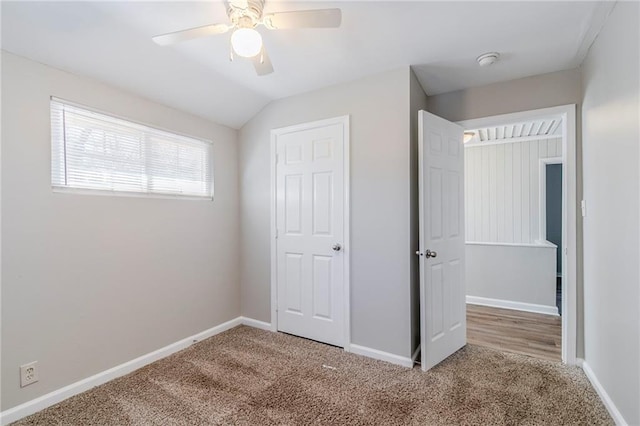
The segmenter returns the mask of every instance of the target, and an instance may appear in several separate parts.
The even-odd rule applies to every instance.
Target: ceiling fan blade
[[[340,26],[342,16],[341,9],[336,8],[332,9],[324,9],[286,12],[281,12],[265,15],[263,19],[264,25],[270,29],[284,29],[307,28],[336,28]]]
[[[264,46],[263,44],[261,53],[253,57],[252,60],[255,69],[258,76],[266,75],[272,73],[274,69]]]
[[[160,45],[169,45],[197,38],[218,34],[225,33],[232,27],[226,24],[212,24],[203,26],[156,36],[152,37],[153,41]]]

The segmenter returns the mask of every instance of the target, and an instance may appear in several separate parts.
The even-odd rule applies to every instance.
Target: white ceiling
[[[377,1],[292,3],[266,0],[265,13],[286,10],[339,7],[343,10],[342,28],[270,31],[260,28],[276,72],[259,78],[247,60],[229,61],[228,34],[190,41],[172,47],[161,47],[150,41],[153,35],[218,22],[227,22],[222,1],[203,2],[2,2],[2,49],[72,72],[89,76],[157,101],[236,128],[241,126],[270,101],[411,64],[428,95],[576,67],[581,63],[597,23],[598,2],[418,2],[381,2]],[[501,61],[487,69],[478,67],[474,58],[488,50],[502,53]]]

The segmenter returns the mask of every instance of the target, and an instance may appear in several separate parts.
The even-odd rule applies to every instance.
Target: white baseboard
[[[356,354],[387,362],[405,367],[412,368],[414,363],[410,357],[404,357],[375,349],[370,348],[358,345],[352,343],[350,346],[350,352]]]
[[[586,361],[582,359],[578,359],[578,364],[582,369],[599,396],[617,426],[624,426],[628,425],[624,418],[606,391],[597,378],[597,377]]]
[[[239,317],[209,329],[117,366],[76,382],[0,413],[0,425],[3,426],[51,406],[71,397],[134,371],[151,363],[159,360],[188,347],[194,343],[228,330],[242,324],[256,328],[271,331],[273,326],[269,323],[245,317]],[[412,368],[421,348],[419,346],[410,358],[401,356],[354,344],[349,344],[346,350],[356,354],[391,363],[405,367]]]
[[[421,345],[418,345],[418,346],[414,352],[411,358],[412,362],[415,364],[416,361],[421,349]]]
[[[402,357],[397,355],[362,346],[353,344],[346,344],[344,348],[345,352],[349,352],[379,360],[380,360],[407,367],[413,367],[420,350],[420,345],[415,351],[411,358]],[[246,317],[240,317],[241,324],[268,331],[275,331],[271,323],[261,321]]]
[[[472,296],[466,295],[466,303],[471,304],[516,310],[559,316],[558,308],[555,306],[551,306],[534,304],[512,301]]]
[[[244,322],[242,316],[234,319],[159,349],[84,379],[7,410],[0,413],[0,425],[5,425],[37,412],[73,396],[132,372],[140,368],[188,347],[194,343],[205,339],[235,327]],[[260,321],[251,320],[255,325]]]
[[[241,324],[252,327],[264,330],[271,331],[272,331],[272,327],[271,323],[269,323],[261,321],[246,317],[240,317]]]

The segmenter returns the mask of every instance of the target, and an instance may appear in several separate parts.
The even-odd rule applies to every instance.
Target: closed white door
[[[466,344],[465,264],[464,259],[465,249],[463,179],[464,166],[463,157],[463,128],[427,112],[419,111],[419,203],[420,247],[417,253],[420,257],[420,283],[422,370],[428,370],[455,352]]]
[[[338,346],[345,346],[345,264],[347,257],[345,235],[345,136],[347,125],[340,119],[276,130],[273,134],[276,152],[276,259],[277,305],[277,330]]]

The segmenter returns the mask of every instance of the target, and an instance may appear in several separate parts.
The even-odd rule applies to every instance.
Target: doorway
[[[540,168],[540,188],[541,192],[540,196],[541,202],[540,210],[541,220],[544,215],[544,223],[541,223],[541,233],[545,232],[543,238],[558,247],[556,261],[556,306],[558,310],[558,314],[562,316],[562,263],[563,259],[561,247],[562,247],[562,184],[563,164],[561,158],[550,158],[541,161]]]
[[[551,290],[541,295],[527,286],[519,287],[537,299],[524,302],[512,297],[517,302],[501,306],[511,315],[515,312],[536,309],[526,314],[555,315],[560,331],[561,360],[568,364],[576,364],[576,277],[577,273],[576,238],[576,128],[575,105],[561,106],[452,123],[425,111],[420,111],[418,123],[418,181],[420,242],[418,251],[420,271],[420,340],[422,369],[427,371],[465,344],[458,339],[459,330],[466,327],[466,309],[455,309],[458,303],[495,301],[494,297],[475,296],[475,301],[464,295],[470,278],[475,278],[481,274],[469,274],[470,264],[474,262],[482,268],[484,262],[503,262],[492,268],[501,272],[512,266],[511,256],[520,260],[519,276],[511,270],[512,284],[539,272],[540,262],[551,263],[551,268],[544,268],[542,282]],[[517,128],[519,142],[531,141],[530,135],[538,139],[539,133],[553,133],[555,140],[551,154],[562,159],[562,267],[562,317],[557,316],[558,310],[555,305],[556,245],[540,239],[540,212],[531,206],[541,205],[538,192],[541,183],[519,169],[514,174],[512,166],[499,192],[496,188],[490,209],[484,209],[478,224],[467,219],[464,206],[470,199],[468,194],[460,198],[452,196],[469,176],[464,176],[464,169],[451,168],[456,163],[468,161],[463,153],[463,131],[494,128],[494,134],[489,136],[485,133],[482,141],[489,145],[499,145],[502,141],[488,139],[505,139],[505,131],[513,138],[515,130],[506,130],[507,125]],[[528,196],[521,195],[511,209],[524,219],[501,228],[496,226],[500,209],[495,208],[499,194],[505,202],[505,188],[513,189],[516,184],[528,190]],[[477,256],[467,256],[467,250],[473,250],[474,244],[465,244],[466,233],[465,227],[475,226],[475,234],[496,236],[499,229],[514,239],[513,243],[503,242],[499,244],[480,241],[482,247]],[[524,168],[536,170],[540,157],[530,153],[542,148],[530,143],[518,163]],[[441,260],[434,246],[445,244],[447,256]],[[459,273],[446,272],[454,265],[464,265],[457,269]],[[464,327],[456,326],[460,319],[464,320]],[[551,147],[547,143],[543,149],[550,153]],[[493,190],[486,184],[485,195]],[[471,134],[467,141],[480,135]],[[458,215],[458,220],[453,220],[451,214]],[[522,267],[529,267],[523,275]],[[523,123],[529,123],[527,128],[523,129]]]
[[[558,107],[460,122],[466,131],[465,156],[465,211],[467,235],[467,301],[469,340],[504,350],[575,364],[576,248],[575,105]]]
[[[271,262],[272,329],[349,349],[349,252],[349,117],[345,116],[272,130],[271,139],[272,166],[271,181],[271,231],[272,235]]]

